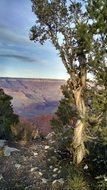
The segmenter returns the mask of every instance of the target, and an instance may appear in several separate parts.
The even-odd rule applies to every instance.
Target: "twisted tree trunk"
[[[86,113],[86,109],[84,101],[82,94],[82,87],[80,87],[75,91],[74,92],[74,96],[76,105],[80,118],[77,122],[74,130],[73,146],[74,153],[73,158],[74,163],[79,164],[83,159],[86,153],[85,145],[84,145],[85,129],[85,121]]]
[[[83,94],[86,86],[86,59],[84,55],[85,54],[81,54],[79,58],[80,67],[80,71],[77,77],[76,84],[77,82],[76,89],[75,86],[74,81],[73,79],[73,84],[74,88],[73,93],[76,107],[79,117],[78,121],[77,122],[74,130],[73,147],[74,152],[73,156],[73,160],[75,164],[79,164],[83,159],[86,153],[86,149],[84,143],[85,139],[86,123],[86,108]]]

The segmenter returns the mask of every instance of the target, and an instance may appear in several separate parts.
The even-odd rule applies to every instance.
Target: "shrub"
[[[39,135],[38,131],[35,125],[32,123],[25,121],[27,122],[23,121],[21,121],[16,125],[11,125],[11,129],[13,138],[15,138],[17,140],[30,141],[36,139]]]
[[[19,121],[18,115],[14,114],[13,108],[11,104],[12,97],[4,93],[3,89],[0,89],[0,138],[10,139],[11,137],[11,128],[10,126],[15,124],[16,125]]]
[[[96,190],[107,190],[107,176],[99,176],[101,177],[97,177],[97,183]]]

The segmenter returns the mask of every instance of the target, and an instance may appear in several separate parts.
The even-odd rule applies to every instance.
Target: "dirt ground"
[[[54,190],[54,186],[57,184],[58,185],[56,186],[61,185],[60,189],[64,189],[62,187],[64,183],[64,181],[61,175],[61,167],[59,163],[54,155],[55,150],[53,146],[53,142],[50,140],[44,139],[46,140],[38,140],[30,142],[31,143],[24,144],[17,142],[16,143],[8,142],[8,146],[11,147],[18,149],[18,151],[16,151],[12,152],[10,156],[0,156],[0,190],[49,190],[53,188]]]

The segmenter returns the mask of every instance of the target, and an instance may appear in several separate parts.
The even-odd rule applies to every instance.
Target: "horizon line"
[[[38,78],[32,77],[9,77],[5,76],[7,77],[3,76],[4,77],[0,76],[0,79],[7,79],[5,78],[10,79],[27,79],[36,80],[34,79],[41,80],[62,80],[67,81],[67,79],[62,79],[64,78],[60,79],[62,78],[41,78],[43,77],[40,78],[36,77]]]

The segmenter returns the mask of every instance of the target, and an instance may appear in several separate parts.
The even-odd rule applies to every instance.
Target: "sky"
[[[35,16],[33,12],[32,11],[32,7],[31,0],[0,0],[0,77],[13,77],[34,78],[46,78],[63,79],[67,79],[68,77],[66,70],[58,55],[58,54],[55,49],[52,45],[51,43],[47,42],[43,45],[38,44],[40,43],[35,43],[29,39],[29,33],[30,29],[35,23]]]

